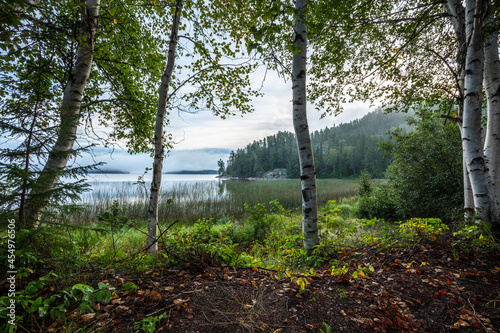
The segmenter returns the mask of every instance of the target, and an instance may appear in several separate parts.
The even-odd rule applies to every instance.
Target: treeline
[[[384,176],[385,171],[390,162],[390,158],[383,156],[377,145],[379,141],[388,139],[387,131],[395,127],[407,126],[405,120],[406,114],[397,113],[385,114],[383,110],[379,109],[351,122],[313,132],[311,135],[318,178],[342,178],[360,175],[361,171],[366,170],[373,176],[380,177]],[[227,163],[226,172],[227,176],[242,177],[261,177],[264,172],[278,168],[285,168],[289,178],[299,178],[299,165],[295,135],[289,132],[279,132],[261,140],[252,142],[244,148],[231,152]]]

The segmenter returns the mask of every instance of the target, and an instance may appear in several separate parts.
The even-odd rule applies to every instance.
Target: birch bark
[[[459,71],[458,90],[458,118],[463,120],[464,98],[465,63],[465,59],[467,51],[466,35],[465,20],[465,11],[461,1],[457,0],[448,0],[445,6],[445,8],[450,17],[456,35],[458,50],[456,59]],[[474,213],[474,200],[467,166],[466,157],[467,153],[463,150],[463,171],[464,193],[464,215],[466,219]],[[463,125],[461,121],[458,121],[457,124],[463,138]]]
[[[464,98],[463,133],[462,141],[472,189],[473,190],[475,211],[483,221],[492,222],[499,217],[494,217],[494,212],[496,211],[492,195],[492,184],[484,156],[481,131],[482,107],[484,53],[482,27],[483,21],[484,5],[482,0],[466,0],[466,26],[467,48],[465,63]]]
[[[153,176],[151,184],[150,196],[148,213],[150,221],[148,225],[148,240],[149,250],[152,255],[156,255],[158,248],[157,238],[158,236],[158,210],[159,194],[161,183],[164,154],[163,129],[165,118],[169,84],[170,84],[175,63],[175,58],[178,39],[178,32],[181,13],[183,5],[183,0],[177,0],[175,13],[173,15],[167,62],[162,78],[159,90],[159,98],[155,125],[154,142],[154,146],[155,152],[153,166]]]
[[[304,247],[309,254],[318,243],[316,183],[314,160],[307,118],[306,100],[306,72],[307,50],[307,30],[305,24],[306,0],[296,0],[296,9],[297,17],[295,23],[295,47],[299,48],[300,52],[295,53],[293,57],[292,72],[293,114],[293,121],[297,142],[301,174],[302,202],[302,229],[304,237]]]
[[[484,150],[487,165],[493,185],[493,195],[497,210],[495,214],[496,216],[500,215],[500,211],[498,211],[500,204],[500,152],[499,148],[500,144],[500,65],[499,54],[498,33],[492,28],[495,23],[495,18],[492,12],[487,18],[485,24],[484,63],[484,83],[487,101],[487,125]],[[491,1],[487,1],[491,7]]]
[[[81,17],[79,32],[79,44],[75,66],[71,72],[63,94],[63,97],[60,109],[60,127],[58,131],[56,142],[49,154],[47,161],[40,175],[33,186],[29,198],[26,203],[25,218],[25,223],[24,228],[37,228],[40,222],[41,215],[43,210],[48,203],[49,198],[47,194],[54,186],[59,179],[61,172],[66,166],[73,149],[80,117],[82,97],[90,74],[95,42],[95,35],[97,31],[100,0],[88,0],[80,7]]]

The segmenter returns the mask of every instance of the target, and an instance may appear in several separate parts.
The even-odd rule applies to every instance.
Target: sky
[[[217,162],[220,158],[226,163],[230,151],[242,148],[253,141],[262,139],[279,131],[289,131],[293,133],[291,80],[286,82],[276,74],[268,71],[262,89],[264,96],[253,100],[254,112],[243,116],[234,116],[224,120],[214,116],[209,112],[200,112],[195,114],[185,113],[178,113],[170,114],[170,124],[165,130],[173,134],[174,147],[167,157],[164,162],[164,172],[172,172],[182,170],[218,170]],[[116,169],[133,173],[142,173],[146,167],[152,167],[152,158],[145,154],[135,155],[130,155],[125,151],[116,148],[112,154],[103,148],[97,148],[94,160],[107,163],[102,169]],[[343,113],[338,116],[330,116],[320,119],[321,112],[316,110],[313,105],[308,105],[308,118],[311,131],[349,122],[375,109],[361,103],[345,105]],[[254,78],[255,84],[261,84],[264,72],[258,72]],[[84,164],[92,163],[92,158],[84,157],[79,163]]]

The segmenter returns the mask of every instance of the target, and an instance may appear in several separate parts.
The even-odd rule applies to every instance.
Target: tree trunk
[[[484,152],[488,169],[493,185],[493,194],[497,210],[500,206],[500,152],[499,148],[500,144],[500,63],[499,56],[498,33],[492,29],[495,22],[494,12],[486,19],[485,30],[484,57],[484,80],[487,102],[487,125]],[[500,215],[498,210],[495,215]]]
[[[168,89],[171,79],[174,67],[176,50],[178,39],[178,32],[181,13],[183,5],[183,0],[177,0],[175,13],[174,13],[168,53],[167,62],[162,78],[159,90],[159,98],[155,125],[154,142],[155,150],[153,166],[153,176],[151,184],[150,197],[148,213],[150,220],[148,227],[148,243],[150,252],[153,256],[157,253],[158,247],[157,239],[158,235],[158,209],[159,195],[161,183],[164,154],[163,131],[164,122],[165,118],[168,93]]]
[[[465,20],[465,10],[461,1],[462,0],[447,0],[445,8],[450,17],[451,22],[454,28],[457,41],[458,50],[456,59],[460,75],[457,83],[458,97],[457,95],[458,105],[458,119],[463,119],[464,101],[465,62],[467,51]],[[474,211],[474,203],[473,194],[468,171],[466,157],[467,153],[462,150],[463,158],[464,202],[464,216],[466,219],[473,215]],[[463,125],[461,121],[457,123],[463,138]]]
[[[25,218],[25,228],[37,228],[40,222],[42,212],[49,200],[48,192],[53,189],[67,163],[72,152],[80,117],[82,97],[90,74],[93,56],[95,39],[95,34],[97,30],[100,0],[87,0],[85,4],[81,6],[81,18],[79,32],[79,44],[75,66],[70,74],[68,81],[63,94],[63,98],[60,110],[60,126],[57,136],[55,145],[50,152],[46,163],[39,177],[33,185],[29,198],[26,203]]]
[[[302,227],[304,238],[304,247],[309,254],[318,243],[317,214],[316,181],[314,161],[312,148],[307,118],[306,100],[306,72],[307,50],[307,32],[305,24],[306,0],[296,0],[296,7],[297,17],[295,23],[295,47],[301,49],[293,55],[292,80],[293,102],[293,121],[297,142],[300,165],[302,196]]]
[[[474,198],[472,189],[469,175],[467,167],[467,163],[465,158],[465,154],[464,153],[462,157],[463,159],[463,170],[464,192],[464,217],[466,220],[473,216],[474,214]],[[462,132],[462,127],[461,130]]]
[[[483,71],[484,53],[482,28],[484,9],[483,0],[467,0],[466,5],[466,24],[467,50],[465,64],[464,98],[463,132],[462,140],[466,162],[474,197],[475,212],[480,216],[483,221],[490,222],[494,222],[498,217],[494,216],[495,208],[492,190],[492,184],[484,157],[481,130],[482,108],[483,76]]]

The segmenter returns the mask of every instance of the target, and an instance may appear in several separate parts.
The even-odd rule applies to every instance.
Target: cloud
[[[207,148],[205,149],[181,150],[174,150],[168,153],[163,164],[163,172],[170,172],[184,170],[218,170],[217,161],[220,159],[227,161],[230,150],[217,148]],[[103,148],[94,149],[94,154],[93,158],[87,155],[77,160],[77,163],[81,165],[88,165],[94,163],[94,161],[107,163],[101,168],[104,170],[115,170],[126,171],[138,174],[144,172],[145,168],[151,168],[153,163],[153,158],[146,154],[141,154],[131,155],[122,150],[116,150],[112,153]]]
[[[170,116],[171,125],[166,129],[172,133],[176,142],[175,149],[200,149],[208,147],[220,147],[234,150],[245,146],[253,141],[262,139],[279,131],[288,131],[293,132],[292,111],[292,97],[290,81],[285,82],[273,72],[268,72],[263,87],[264,96],[253,101],[255,112],[241,116],[234,116],[224,120],[217,118],[209,112],[201,112],[194,114],[174,114]],[[361,117],[370,111],[368,105],[361,103],[345,105],[345,110],[340,116],[328,116],[320,120],[321,112],[317,111],[313,105],[308,105],[308,115],[310,130],[312,131],[330,127],[336,124],[345,123]]]

